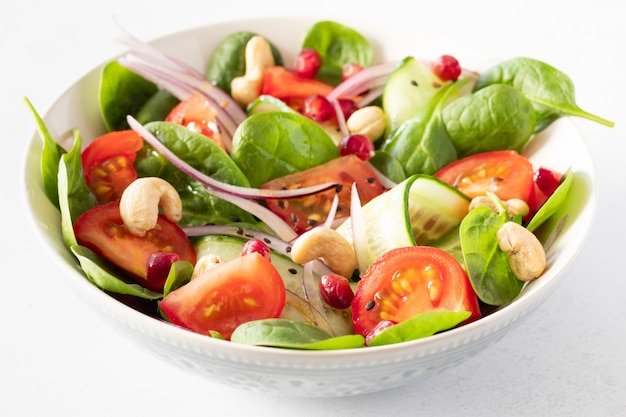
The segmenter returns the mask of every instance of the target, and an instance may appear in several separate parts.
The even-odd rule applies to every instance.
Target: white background
[[[274,416],[366,416],[413,415],[436,416],[622,416],[626,405],[626,326],[625,219],[625,75],[626,3],[609,0],[581,1],[474,1],[412,2],[382,1],[194,1],[189,0],[140,2],[113,0],[90,2],[26,0],[5,2],[0,11],[0,105],[3,195],[2,202],[0,301],[0,416],[7,416]],[[341,22],[341,17],[356,14],[372,18],[383,15],[460,41],[490,55],[504,58],[525,55],[546,61],[567,73],[575,82],[578,105],[617,123],[613,130],[581,119],[573,120],[586,139],[597,167],[600,197],[597,220],[584,250],[561,286],[532,316],[506,337],[468,361],[443,373],[406,387],[363,397],[319,399],[280,398],[238,391],[185,373],[139,349],[101,321],[72,293],[43,254],[26,222],[20,196],[23,188],[20,171],[26,142],[34,132],[34,124],[21,99],[27,95],[42,114],[76,78],[124,49],[114,39],[119,33],[112,16],[116,16],[140,38],[149,39],[190,27],[240,17],[300,14],[310,11]],[[381,25],[380,31],[394,30]]]

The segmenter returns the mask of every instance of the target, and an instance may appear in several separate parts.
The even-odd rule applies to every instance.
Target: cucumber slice
[[[352,226],[349,218],[336,229],[355,247],[360,268],[365,269],[384,253],[394,248],[418,245],[428,245],[440,239],[457,226],[468,212],[470,199],[452,186],[430,175],[417,174],[408,178],[391,189],[373,199],[362,207],[366,230],[363,238],[356,245],[353,241]]]
[[[247,239],[232,236],[220,235],[207,235],[198,239],[195,245],[198,258],[207,254],[219,255],[225,261],[241,256],[241,250]],[[303,266],[295,263],[288,257],[272,250],[271,255],[272,264],[276,267],[282,278],[286,289],[303,299],[305,298],[302,281]],[[335,336],[353,334],[352,318],[350,310],[339,310],[324,304],[325,311],[323,313]],[[311,315],[300,305],[292,305],[288,304],[283,311],[283,315],[288,315],[290,319],[298,318],[304,322],[310,321]],[[313,274],[317,285],[319,281],[319,275]]]
[[[443,82],[438,79],[428,67],[414,57],[406,57],[391,73],[384,88],[382,98],[383,109],[387,120],[387,134],[393,132],[403,123],[418,114],[439,91],[451,81]]]
[[[270,111],[278,111],[297,112],[290,107],[283,101],[279,99],[269,95],[262,95],[249,104],[246,110],[248,116],[263,112]]]

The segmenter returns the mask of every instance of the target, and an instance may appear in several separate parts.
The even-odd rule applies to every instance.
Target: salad
[[[301,49],[294,62],[283,62],[282,52],[261,34],[238,30],[220,41],[202,74],[127,33],[128,54],[102,66],[98,100],[106,133],[84,144],[80,131],[74,130],[71,145],[63,147],[59,138],[52,137],[31,102],[26,100],[44,144],[41,159],[43,188],[49,200],[59,209],[64,242],[90,282],[112,296],[146,314],[200,334],[236,343],[310,350],[366,348],[422,338],[473,322],[516,299],[527,282],[540,278],[546,266],[546,255],[558,228],[542,243],[536,233],[566,200],[574,173],[534,165],[521,153],[535,135],[563,116],[583,117],[610,127],[614,124],[577,107],[571,79],[551,65],[525,56],[506,60],[481,73],[466,69],[455,57],[443,54],[426,60],[411,56],[395,62],[377,62],[371,42],[353,29],[335,21],[321,21],[304,30]]]

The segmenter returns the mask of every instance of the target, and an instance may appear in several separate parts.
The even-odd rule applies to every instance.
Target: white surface
[[[623,49],[625,6],[610,0],[557,2],[531,0],[510,6],[498,1],[452,1],[419,5],[410,16],[403,3],[389,0],[364,8],[364,2],[319,1],[303,4],[291,1],[244,1],[220,3],[205,1],[154,1],[143,4],[111,0],[97,4],[23,0],[5,5],[0,13],[3,144],[10,147],[1,166],[8,191],[3,200],[3,295],[0,307],[3,333],[0,339],[0,416],[124,416],[269,415],[344,416],[405,415],[410,409],[421,415],[510,416],[620,416],[626,404],[626,359],[622,346],[626,343],[623,263],[626,201],[623,181],[623,156],[626,149],[623,70],[626,66]],[[575,83],[579,106],[616,122],[614,130],[580,119],[573,120],[587,140],[597,166],[601,200],[595,227],[582,254],[569,275],[549,300],[515,331],[469,361],[422,382],[396,390],[368,396],[322,400],[286,399],[242,392],[192,376],[145,353],[107,326],[103,326],[62,282],[48,260],[39,256],[21,206],[8,204],[10,196],[19,196],[22,185],[18,182],[25,142],[35,127],[21,99],[26,96],[43,112],[76,78],[124,48],[114,40],[119,33],[113,15],[138,36],[148,39],[189,27],[232,18],[262,15],[291,15],[308,8],[336,20],[356,12],[397,19],[472,45],[493,57],[525,55],[545,60],[568,74]]]

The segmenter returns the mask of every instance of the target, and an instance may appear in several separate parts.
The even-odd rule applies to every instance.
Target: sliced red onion
[[[282,318],[301,322],[303,317],[307,321],[311,322],[325,330],[329,333],[334,336],[335,333],[325,315],[316,308],[309,302],[290,290],[286,290],[286,307],[281,315]],[[295,312],[290,310],[290,308],[294,308]]]
[[[334,224],[339,199],[337,194],[335,194],[333,198],[332,204],[326,219],[323,225],[325,227],[332,228],[333,222]]]
[[[199,171],[181,159],[163,144],[151,133],[130,115],[126,117],[130,127],[142,136],[143,139],[179,169],[192,178],[200,182],[209,188],[234,196],[259,199],[280,199],[301,197],[313,194],[330,189],[336,186],[336,183],[324,183],[308,187],[290,190],[276,189],[265,189],[245,187],[228,184],[214,179]]]

